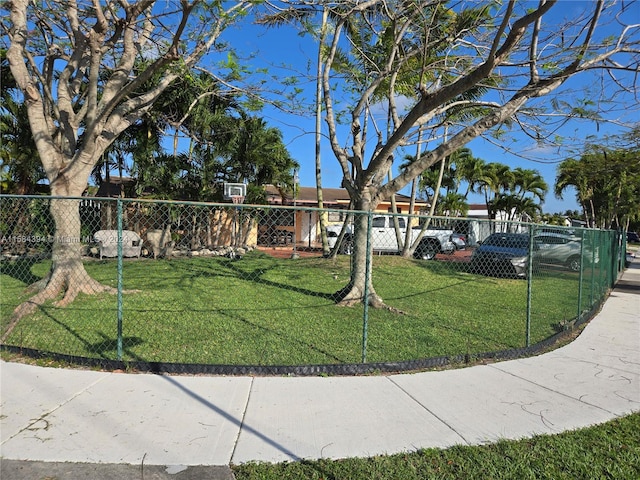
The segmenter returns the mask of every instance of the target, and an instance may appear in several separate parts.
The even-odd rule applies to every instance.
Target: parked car
[[[581,238],[577,236],[566,234],[546,232],[535,235],[534,240],[535,244],[534,248],[535,252],[534,255],[536,263],[563,266],[568,268],[573,271],[580,271],[582,258],[591,258],[591,250],[587,249],[583,251]]]
[[[627,237],[627,243],[640,243],[640,236],[635,232],[628,232],[626,233]]]
[[[628,251],[626,253],[625,263],[625,267],[627,267],[627,269],[636,258],[636,254],[634,252]]]
[[[331,226],[327,228],[327,240],[329,248],[333,249],[339,237],[340,230],[340,226]],[[348,232],[345,236],[348,238],[343,239],[339,253],[348,255],[352,254],[353,246],[350,236],[350,230]]]
[[[458,250],[463,250],[467,247],[467,242],[466,235],[458,233],[453,233],[451,236],[451,240],[455,246],[457,251]]]
[[[508,276],[525,277],[528,269],[529,239],[529,234],[505,233],[493,233],[480,243],[479,247],[472,254],[470,266],[472,272],[501,276]]]
[[[456,248],[451,238],[453,231],[448,229],[429,228],[422,232],[422,236],[413,257],[428,260],[434,259],[438,253],[452,253]],[[394,217],[389,215],[380,215],[372,217],[371,230],[371,246],[374,252],[383,253],[398,253],[399,249],[394,222]],[[353,247],[353,227],[348,225],[340,249],[340,253],[351,254]],[[342,225],[331,225],[327,227],[328,245],[333,248],[336,242]],[[397,218],[401,239],[405,238],[407,227],[405,218],[399,217]],[[413,226],[410,232],[410,238],[412,242],[416,240],[421,231],[421,226]]]

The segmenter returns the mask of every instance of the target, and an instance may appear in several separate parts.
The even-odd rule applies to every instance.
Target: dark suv
[[[480,273],[501,276],[508,276],[525,277],[527,273],[529,248],[529,234],[507,233],[493,233],[487,237],[473,253],[471,259],[471,271],[475,273]]]
[[[630,243],[640,243],[640,236],[635,232],[628,232],[626,233],[627,237],[627,242]]]

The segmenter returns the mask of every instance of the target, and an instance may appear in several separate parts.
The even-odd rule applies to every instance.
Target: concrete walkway
[[[304,459],[361,457],[460,444],[473,445],[579,428],[640,411],[640,259],[635,259],[601,310],[572,344],[536,357],[454,370],[384,376],[344,377],[255,377],[164,376],[56,369],[0,362],[2,479],[35,478],[125,478],[146,467],[145,478],[233,478],[228,464],[255,461],[275,462]]]

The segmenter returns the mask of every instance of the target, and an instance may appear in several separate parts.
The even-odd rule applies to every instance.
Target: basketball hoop
[[[223,188],[223,197],[226,201],[231,200],[235,204],[240,204],[244,201],[246,194],[247,189],[245,184],[241,183],[224,183]]]

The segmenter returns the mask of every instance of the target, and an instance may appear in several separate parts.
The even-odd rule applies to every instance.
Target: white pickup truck
[[[457,248],[452,240],[453,230],[446,229],[428,228],[424,233],[414,253],[414,257],[428,260],[433,259],[437,253],[451,253]],[[387,253],[400,253],[398,245],[393,216],[383,215],[373,216],[371,225],[372,229],[371,242],[374,252]],[[339,252],[350,254],[352,250],[353,240],[353,225],[348,225]],[[333,248],[343,225],[332,225],[327,227],[327,233],[329,241],[329,246]],[[397,217],[402,242],[406,237],[406,225],[407,219],[403,217]],[[411,230],[411,242],[413,243],[420,233],[422,226],[414,226]]]

